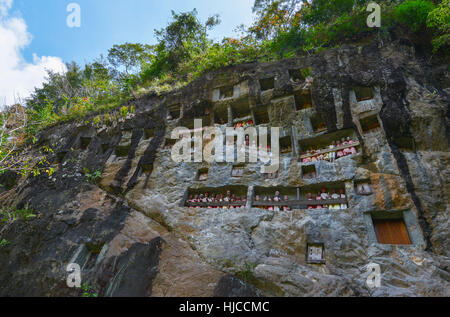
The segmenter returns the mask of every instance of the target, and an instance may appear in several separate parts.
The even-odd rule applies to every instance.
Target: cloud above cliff
[[[13,104],[18,98],[26,98],[32,93],[35,87],[41,87],[48,70],[58,72],[62,72],[66,70],[65,64],[59,57],[45,56],[38,57],[35,53],[31,62],[26,61],[23,56],[23,50],[32,42],[32,35],[28,32],[26,23],[24,19],[20,17],[11,15],[10,11],[12,6],[13,0],[0,0],[0,109],[5,105]]]

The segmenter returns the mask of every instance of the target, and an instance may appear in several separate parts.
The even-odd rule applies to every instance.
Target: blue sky
[[[28,25],[28,31],[33,37],[31,44],[23,50],[23,55],[27,61],[31,61],[33,53],[39,56],[57,56],[66,61],[74,60],[80,63],[91,60],[106,52],[112,45],[126,42],[155,43],[154,30],[166,26],[171,16],[171,9],[177,12],[190,10],[196,8],[202,21],[206,20],[208,16],[218,13],[221,17],[222,23],[211,32],[212,37],[219,40],[226,36],[234,35],[233,30],[241,23],[249,25],[253,19],[251,8],[254,0],[229,0],[225,1],[211,0],[168,0],[164,1],[146,0],[79,0],[75,1],[55,0],[14,0],[10,13],[21,15]],[[70,28],[66,26],[66,20],[68,13],[65,8],[71,1],[79,4],[81,8],[81,28]]]
[[[144,0],[0,0],[0,110],[3,106],[19,102],[30,95],[36,87],[41,87],[48,70],[59,72],[65,71],[65,62],[75,61],[80,64],[91,62],[102,54],[106,55],[109,48],[116,44],[128,42],[135,43],[155,44],[154,30],[164,28],[171,19],[171,11],[184,12],[197,9],[199,18],[204,22],[210,16],[219,13],[222,23],[209,33],[213,39],[220,40],[224,37],[235,35],[234,30],[241,24],[249,25],[253,22],[252,6],[254,0],[228,0],[224,1],[212,0],[170,0],[164,1]],[[68,15],[67,6],[75,1],[81,8],[81,28],[69,28],[66,23]]]

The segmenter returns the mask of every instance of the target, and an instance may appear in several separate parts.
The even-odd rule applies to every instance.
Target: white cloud
[[[21,17],[13,17],[8,13],[12,5],[12,0],[0,0],[0,100],[0,107],[5,104],[13,104],[18,97],[25,98],[29,96],[35,87],[41,87],[47,73],[46,70],[51,70],[57,72],[64,72],[66,68],[62,60],[57,57],[44,56],[39,57],[34,53],[32,63],[25,61],[22,54],[23,49],[31,43],[32,37],[27,30],[26,22]]]

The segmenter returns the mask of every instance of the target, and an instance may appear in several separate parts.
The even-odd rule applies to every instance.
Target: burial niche
[[[355,192],[359,195],[366,195],[366,196],[374,194],[372,189],[370,180],[362,180],[360,181],[355,182]]]
[[[315,179],[317,176],[316,169],[315,165],[303,165],[302,168],[302,178],[306,180],[309,179]]]
[[[365,101],[366,100],[370,100],[374,98],[374,92],[372,87],[356,86],[358,87],[354,87],[354,91],[356,96],[357,102]]]
[[[381,127],[378,117],[378,115],[374,114],[361,119],[360,120],[361,130],[362,128],[363,133],[365,133],[372,132],[372,131],[380,129]]]
[[[312,108],[313,107],[312,100],[311,91],[309,90],[305,90],[307,91],[302,91],[296,94],[295,97],[296,109],[297,111],[305,109]]]
[[[237,185],[231,186],[215,187],[206,187],[198,189],[189,189],[187,193],[187,198],[184,204],[186,207],[197,208],[217,208],[224,209],[245,208],[247,203],[247,197],[248,187]]]
[[[377,217],[372,214],[372,219],[374,227],[378,242],[381,244],[406,245],[410,245],[411,243],[410,237],[405,223],[402,214],[398,215],[385,217]]]
[[[127,157],[129,152],[131,148],[131,145],[118,145],[120,146],[116,146],[115,151],[116,156],[119,157]]]
[[[324,264],[325,262],[325,257],[324,244],[308,244],[307,247],[307,263],[314,264]]]
[[[181,106],[180,104],[176,104],[169,107],[168,108],[170,118],[173,120],[179,119],[181,116]]]
[[[270,123],[270,121],[268,113],[268,107],[266,106],[260,106],[255,110],[255,114],[256,124],[260,125],[262,124],[266,124]]]
[[[273,77],[268,78],[260,79],[259,81],[261,89],[261,91],[267,91],[275,88],[275,78]]]
[[[233,120],[234,128],[239,128],[244,127],[251,126],[254,124],[253,119],[250,108],[248,103],[244,103],[246,104],[232,105],[231,108],[232,108]]]
[[[325,121],[322,116],[318,113],[316,113],[312,115],[310,119],[313,130],[315,133],[319,133],[327,131],[327,126]]]
[[[80,140],[80,149],[82,150],[86,150],[89,146],[89,145],[91,142],[92,138],[90,137],[81,137]]]
[[[343,129],[345,130],[340,130],[330,133],[324,134],[311,138],[299,140],[300,152],[302,163],[307,163],[325,160],[330,162],[334,162],[339,159],[348,156],[357,154],[360,147],[359,141],[356,136],[356,132],[352,129]]]
[[[224,86],[219,88],[219,100],[230,98],[232,98],[234,95],[234,86],[230,85],[228,86]]]
[[[242,164],[238,164],[240,165],[235,165],[233,166],[231,176],[237,178],[239,178],[243,176],[244,174],[245,166]]]
[[[146,174],[151,174],[153,170],[153,164],[142,164],[142,171]]]
[[[286,136],[281,138],[280,139],[280,146],[281,152],[282,154],[291,153],[292,151],[292,140],[291,136]]]
[[[198,181],[207,181],[208,179],[208,174],[209,170],[207,168],[203,168],[198,171],[197,178]]]
[[[154,137],[155,133],[154,129],[144,129],[145,140],[146,139],[150,139]]]

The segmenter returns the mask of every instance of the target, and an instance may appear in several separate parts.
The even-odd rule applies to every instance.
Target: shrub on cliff
[[[435,7],[433,3],[423,0],[413,0],[409,1],[406,1],[398,6],[395,12],[395,16],[397,20],[401,23],[406,25],[410,27],[412,31],[417,32],[426,25],[427,18],[429,13],[434,10]]]
[[[435,37],[432,41],[434,53],[435,52],[442,48],[446,47],[447,49],[450,45],[450,0],[443,0],[441,4],[436,8],[428,14],[427,21],[427,27],[433,30],[435,34]]]

